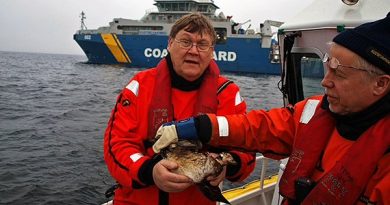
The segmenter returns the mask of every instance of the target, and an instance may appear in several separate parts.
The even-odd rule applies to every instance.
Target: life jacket
[[[173,121],[173,109],[171,101],[171,79],[166,59],[163,59],[156,67],[157,71],[156,82],[154,86],[153,97],[154,98],[151,103],[148,115],[150,119],[148,129],[148,138],[153,139],[158,128],[164,123]],[[196,104],[194,116],[204,113],[216,113],[217,109],[217,85],[217,80],[219,76],[219,70],[215,62],[216,61],[211,61],[209,67],[204,74],[202,83],[199,89],[199,92],[197,102],[203,102]]]
[[[334,205],[341,204],[354,204],[362,193],[374,171],[379,160],[383,157],[390,145],[390,137],[384,126],[390,122],[390,117],[386,117],[378,121],[378,122],[363,133],[336,165],[317,182],[315,186],[301,204],[330,204]],[[280,194],[294,204],[296,197],[295,183],[300,177],[310,178],[314,170],[317,163],[320,159],[323,150],[324,150],[335,127],[335,122],[329,111],[317,106],[314,115],[307,123],[300,123],[300,127],[297,135],[301,137],[295,141],[293,149],[280,182]],[[320,104],[320,100],[313,100],[309,99],[306,103],[303,113],[305,115],[306,105],[314,102]]]

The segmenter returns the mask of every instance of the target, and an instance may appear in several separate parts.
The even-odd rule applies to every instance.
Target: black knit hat
[[[333,39],[334,42],[343,46],[357,54],[372,64],[383,70],[386,74],[390,74],[390,13],[388,13],[386,17],[382,19],[372,22],[363,24],[353,29],[350,29],[342,32]]]

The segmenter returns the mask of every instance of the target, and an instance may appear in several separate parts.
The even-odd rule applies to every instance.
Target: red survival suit
[[[269,158],[279,159],[289,156],[289,161],[280,182],[280,191],[281,195],[291,200],[295,200],[295,181],[300,177],[305,177],[315,181],[316,185],[301,204],[390,204],[390,156],[389,152],[390,140],[390,133],[387,129],[390,122],[390,116],[386,115],[368,129],[355,141],[342,138],[336,129],[334,120],[329,112],[320,108],[322,96],[317,96],[298,103],[292,108],[273,109],[268,112],[259,110],[249,112],[247,116],[241,115],[224,116],[228,123],[218,124],[217,116],[213,114],[208,115],[212,123],[212,136],[209,144],[231,147],[239,147],[249,150],[260,152]],[[219,133],[230,133],[226,136],[220,136]],[[286,199],[285,204],[291,204]]]
[[[246,113],[246,104],[239,95],[239,87],[219,75],[219,69],[213,60],[205,73],[202,83],[199,89],[191,91],[184,91],[171,87],[168,59],[164,59],[154,68],[137,73],[118,97],[105,133],[104,144],[104,158],[111,174],[119,184],[119,188],[115,191],[114,204],[144,204],[148,205],[167,204],[168,199],[170,205],[215,204],[204,196],[195,185],[182,192],[174,193],[163,193],[155,186],[151,176],[152,166],[147,169],[151,161],[155,159],[151,145],[158,127],[165,122],[184,119],[202,113],[210,112],[220,115]],[[235,181],[242,180],[248,176],[253,170],[255,165],[255,155],[231,150],[230,152],[239,161],[241,166],[236,166],[236,170],[232,172],[227,169],[227,179]]]

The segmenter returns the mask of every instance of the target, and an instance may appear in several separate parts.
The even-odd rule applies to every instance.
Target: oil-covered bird
[[[217,176],[223,171],[223,167],[229,164],[236,164],[232,156],[228,153],[224,152],[220,153],[217,157],[212,156],[210,153],[201,151],[201,146],[200,142],[196,142],[184,140],[182,140],[174,144],[172,144],[160,152],[165,159],[176,162],[179,166],[177,170],[172,170],[176,173],[184,175],[190,178],[193,182],[198,184],[200,189],[206,197],[214,201],[218,201],[230,204],[226,198],[224,198],[218,186],[212,186],[206,179],[210,176]]]

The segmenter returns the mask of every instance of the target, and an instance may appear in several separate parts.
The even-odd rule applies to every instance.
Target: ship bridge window
[[[185,3],[181,3],[177,4],[179,5],[179,11],[186,11],[186,7]]]
[[[320,95],[324,93],[324,90],[321,85],[321,81],[324,76],[324,69],[323,64],[320,58],[317,54],[311,53],[292,53],[292,63],[288,65],[286,76],[287,84],[288,89],[289,103],[293,104],[306,98],[315,95]]]
[[[179,4],[176,3],[172,4],[172,11],[179,11],[178,5]]]
[[[225,28],[214,28],[216,33],[217,38],[216,41],[217,44],[225,44],[227,39],[227,29]]]
[[[313,54],[309,55],[305,55],[301,57],[300,65],[302,81],[304,98],[315,95],[318,95],[323,93],[323,89],[320,83],[324,76],[324,69],[323,64],[319,56]]]
[[[191,7],[189,3],[166,3],[164,4],[160,4],[159,6],[159,10],[164,11],[190,11],[191,9]]]
[[[194,3],[189,3],[189,11],[196,11],[196,4]]]
[[[185,11],[191,11],[190,8],[190,4],[189,3],[185,3]]]
[[[137,32],[141,30],[153,30],[151,31],[163,30],[163,27],[161,26],[119,26],[117,27],[119,30],[128,31],[132,31]]]
[[[161,12],[165,10],[165,4],[158,3],[154,4],[157,6],[159,12]]]
[[[165,3],[164,5],[165,11],[169,11],[172,10],[172,4],[170,3]]]
[[[208,5],[200,5],[202,4],[198,5],[198,7],[197,11],[200,12],[207,12],[208,9]]]

